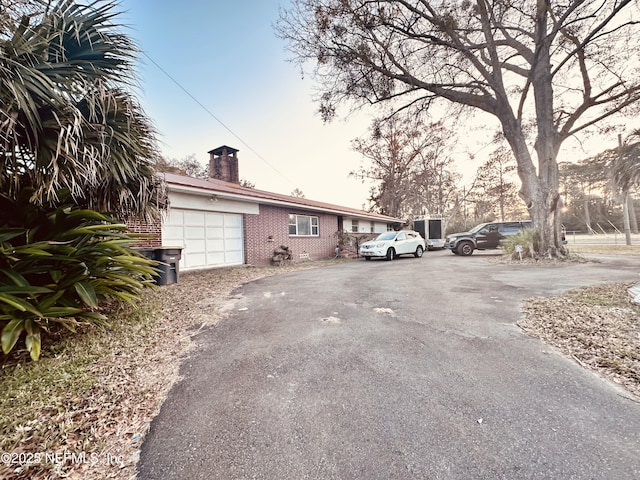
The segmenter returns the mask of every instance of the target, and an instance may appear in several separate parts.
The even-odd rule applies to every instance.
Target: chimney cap
[[[223,154],[223,149],[224,151],[225,149],[228,154],[233,154],[239,151],[240,150],[224,145],[221,146],[212,150],[207,153],[212,154],[213,154],[218,156]]]

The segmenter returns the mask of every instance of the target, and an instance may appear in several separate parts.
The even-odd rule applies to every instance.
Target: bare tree
[[[374,209],[383,214],[399,218],[408,215],[406,204],[411,182],[410,178],[412,165],[423,145],[415,145],[416,135],[415,128],[409,124],[409,119],[397,117],[385,122],[374,121],[370,128],[370,134],[368,138],[357,138],[352,141],[352,148],[363,156],[365,161],[358,171],[353,171],[349,174],[357,178],[372,180],[374,183],[370,190],[370,201]]]
[[[632,132],[624,142],[619,146],[616,158],[617,160],[614,164],[614,179],[617,185],[624,191],[629,191],[635,185],[640,184],[640,129]]]
[[[571,210],[572,214],[583,223],[589,233],[594,232],[592,218],[591,208],[592,203],[602,203],[602,198],[606,192],[608,180],[606,167],[607,161],[601,154],[596,156],[573,163],[563,162],[559,165],[560,173],[560,184],[565,196],[564,205]]]
[[[163,157],[157,158],[155,166],[156,170],[160,172],[166,172],[184,175],[196,178],[207,179],[209,176],[208,168],[206,167],[198,161],[195,154],[191,154],[180,160],[174,158],[172,159],[168,159]]]
[[[315,65],[313,73],[320,90],[320,111],[326,119],[334,116],[338,105],[355,101],[357,105],[391,103],[398,109],[408,108],[429,109],[437,100],[446,100],[449,104],[476,109],[496,118],[516,159],[522,184],[519,194],[525,202],[541,238],[541,244],[551,255],[562,251],[560,232],[560,201],[557,157],[563,141],[635,105],[640,98],[639,49],[635,48],[639,25],[631,19],[638,14],[638,0],[458,0],[293,0],[292,6],[282,11],[277,30],[301,66]]]
[[[450,190],[455,187],[456,174],[446,169],[451,163],[444,146],[450,134],[441,124],[423,124],[419,118],[407,115],[397,115],[386,120],[375,120],[370,129],[369,137],[355,139],[352,143],[353,149],[363,155],[365,161],[357,171],[350,172],[352,176],[373,181],[369,200],[377,211],[395,217],[409,219],[412,215],[424,213],[425,209],[431,213],[442,213],[450,196]]]
[[[414,171],[410,202],[412,202],[414,213],[423,214],[440,215],[447,219],[457,208],[456,201],[460,194],[459,182],[462,176],[456,171],[451,153],[451,146],[455,144],[454,135],[440,123],[432,123],[422,130],[422,134],[427,138],[427,147],[422,149],[419,153]]]
[[[640,130],[637,130],[632,133],[627,141],[623,143],[621,135],[618,137],[619,145],[616,160],[614,163],[614,178],[615,186],[620,189],[623,203],[623,216],[625,236],[627,245],[631,245],[631,235],[632,229],[637,233],[637,220],[634,228],[632,228],[633,204],[631,193],[631,189],[640,181],[640,142],[636,142],[640,134]]]
[[[476,176],[475,188],[473,197],[476,201],[485,203],[485,210],[476,216],[486,217],[490,215],[503,221],[508,218],[519,219],[524,206],[518,198],[517,193],[518,189],[514,182],[515,178],[516,164],[509,150],[505,148],[500,148],[492,153],[489,160],[479,167]]]

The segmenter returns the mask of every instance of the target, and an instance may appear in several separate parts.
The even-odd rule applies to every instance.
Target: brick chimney
[[[209,176],[212,178],[229,182],[239,184],[239,171],[237,154],[238,150],[224,145],[207,152],[210,154],[209,167]]]

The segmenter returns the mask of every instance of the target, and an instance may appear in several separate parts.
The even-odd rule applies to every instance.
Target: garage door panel
[[[187,239],[185,243],[185,248],[187,248],[191,251],[196,252],[205,252],[207,248],[206,246],[207,244],[206,240],[202,238],[193,238],[191,239]]]
[[[164,225],[172,225],[183,226],[184,222],[184,215],[182,211],[171,210],[166,217],[165,222],[164,220]]]
[[[224,223],[225,215],[220,213],[207,213],[206,216],[206,222],[207,226],[218,226],[223,227]]]
[[[224,252],[212,252],[207,254],[208,261],[211,263],[209,264],[213,266],[220,265],[225,265],[227,264]]]
[[[240,228],[242,227],[242,218],[238,215],[234,215],[226,214],[224,218],[224,222],[225,226],[229,227],[233,227],[234,226]]]
[[[208,266],[207,263],[207,256],[203,253],[193,253],[193,252],[185,256],[185,254],[182,256],[180,268],[185,269],[200,268]]]
[[[205,225],[205,212],[189,211],[188,210],[184,212],[184,221],[185,225]]]
[[[224,239],[208,239],[207,244],[207,251],[211,253],[218,252],[224,252],[225,250],[225,243]]]
[[[224,227],[211,227],[207,226],[207,233],[206,231],[207,238],[216,238],[223,239],[225,235],[224,236],[225,231]]]
[[[163,245],[180,245],[184,247],[180,264],[180,268],[185,270],[219,266],[244,264],[242,214],[229,214],[218,212],[207,212],[184,209],[172,209],[163,225]]]
[[[227,252],[226,255],[225,261],[229,264],[242,264],[244,260],[244,256],[242,251],[238,251],[236,252]]]
[[[204,239],[205,237],[205,228],[203,227],[186,226],[185,229],[185,238],[190,239]]]
[[[163,235],[164,243],[168,245],[182,245],[182,240],[184,233],[184,227],[181,225],[170,225],[163,228]]]
[[[229,239],[235,240],[243,238],[242,237],[242,231],[241,229],[237,229],[234,227],[229,228],[225,227],[224,236],[224,238]]]

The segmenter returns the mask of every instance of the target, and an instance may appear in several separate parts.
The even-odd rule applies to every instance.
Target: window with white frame
[[[357,233],[359,229],[359,220],[353,219],[352,222],[352,231],[353,233]]]
[[[371,221],[370,224],[370,233],[375,233],[375,225],[373,221]]]
[[[319,220],[317,216],[313,216],[290,214],[288,227],[290,236],[319,236]]]

